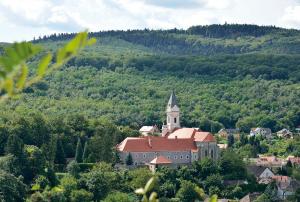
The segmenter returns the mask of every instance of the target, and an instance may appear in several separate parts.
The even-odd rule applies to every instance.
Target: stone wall
[[[173,151],[169,152],[165,151],[160,151],[162,152],[130,152],[131,155],[133,160],[134,165],[142,165],[146,163],[148,163],[153,160],[156,156],[160,156],[161,155],[169,159],[175,164],[190,164],[192,160],[191,159],[191,152],[189,151]],[[126,152],[121,152],[120,155],[120,160],[124,162],[124,164],[126,160],[126,156],[130,153]]]

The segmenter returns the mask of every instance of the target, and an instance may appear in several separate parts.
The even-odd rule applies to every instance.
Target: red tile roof
[[[168,139],[188,139],[192,138],[195,140],[193,141],[208,142],[214,142],[216,141],[214,137],[211,133],[207,132],[198,131],[197,129],[193,128],[181,128],[174,131],[174,132],[168,135]]]
[[[159,156],[155,158],[149,163],[152,164],[171,164],[172,162],[172,161],[163,156]]]
[[[215,138],[214,137],[211,133],[207,132],[196,132],[194,136],[194,140],[196,141],[205,142],[216,142]]]
[[[292,164],[300,164],[300,157],[292,157],[294,158],[289,158],[289,160],[290,160]]]
[[[288,182],[290,178],[288,176],[274,175],[276,176],[272,176],[272,179],[278,182]]]
[[[170,135],[169,133],[168,138],[171,139],[175,139],[176,137],[180,139],[187,139],[192,138],[197,131],[195,128],[181,128],[174,130]]]
[[[185,151],[196,150],[197,148],[193,140],[194,139],[169,139],[164,137],[160,137],[148,136],[146,137],[128,137],[118,145],[117,144],[117,148],[119,151],[130,152],[147,152],[166,151]]]

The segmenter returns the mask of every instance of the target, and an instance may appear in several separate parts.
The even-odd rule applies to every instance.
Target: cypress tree
[[[57,142],[57,146],[55,159],[55,163],[58,164],[65,164],[66,162],[64,149],[60,138],[59,140],[58,138]]]
[[[83,152],[82,146],[80,138],[78,138],[76,150],[75,159],[77,163],[81,163],[82,162]]]
[[[82,161],[86,163],[87,161],[88,163],[89,150],[88,141],[86,141],[84,147],[82,158]]]
[[[24,147],[24,145],[23,140],[16,135],[14,134],[13,134],[9,136],[7,141],[6,148],[5,147],[6,154],[12,154],[19,159],[23,159],[24,155],[23,151]]]
[[[228,135],[227,141],[228,147],[232,147],[234,144],[234,137],[231,133],[230,135]]]
[[[126,158],[126,165],[132,165],[133,163],[133,161],[131,153],[129,153]]]

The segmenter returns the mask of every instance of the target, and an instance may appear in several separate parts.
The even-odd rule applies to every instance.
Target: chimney
[[[152,148],[152,141],[149,135],[148,138],[148,143],[150,148]]]

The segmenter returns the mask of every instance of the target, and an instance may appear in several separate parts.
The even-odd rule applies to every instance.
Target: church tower
[[[174,91],[173,91],[170,97],[168,102],[166,111],[167,117],[167,127],[169,132],[173,131],[174,128],[180,128],[180,111],[178,105],[176,96]]]

